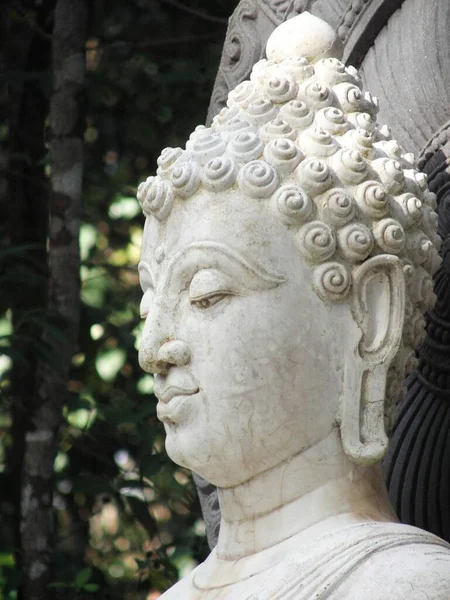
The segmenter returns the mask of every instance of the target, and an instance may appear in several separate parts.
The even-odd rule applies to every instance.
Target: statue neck
[[[271,547],[330,517],[346,514],[354,515],[358,520],[397,521],[389,502],[379,466],[368,468],[359,467],[350,461],[343,451],[338,429],[334,429],[327,438],[290,459],[236,487],[218,489],[222,517],[216,557],[226,560],[236,560]]]

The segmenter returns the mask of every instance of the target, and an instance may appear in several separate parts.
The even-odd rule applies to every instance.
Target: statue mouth
[[[194,391],[190,392],[178,393],[170,398],[170,401],[166,402],[160,401],[157,405],[157,416],[160,421],[166,424],[176,425],[182,420],[185,405],[195,397],[199,391],[198,388]],[[170,390],[175,388],[169,388]]]
[[[160,402],[160,403],[164,404],[168,404],[172,402],[176,397],[180,397],[189,396],[195,394],[199,391],[199,387],[188,387],[184,388],[176,385],[171,385],[161,389],[156,379],[155,386],[155,394]]]

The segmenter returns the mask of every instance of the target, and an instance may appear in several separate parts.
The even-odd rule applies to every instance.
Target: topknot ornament
[[[324,21],[312,15],[309,11],[304,11],[300,15],[288,20],[277,27],[269,38],[266,48],[267,59],[279,62],[289,57],[305,57],[311,62],[324,58],[331,57],[341,59],[343,50],[341,40],[337,37],[333,28]]]

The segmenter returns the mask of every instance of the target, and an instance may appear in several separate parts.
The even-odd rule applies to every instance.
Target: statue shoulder
[[[450,596],[450,547],[436,541],[430,536],[429,541],[390,548],[375,554],[364,561],[348,578],[339,590],[336,599],[343,600],[358,600],[363,597],[372,600],[433,600],[448,600]]]

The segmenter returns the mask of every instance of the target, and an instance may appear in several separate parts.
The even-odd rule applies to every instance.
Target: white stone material
[[[324,21],[315,17],[308,12],[303,13],[281,24],[272,34],[267,42],[266,53],[268,59],[278,62],[290,57],[304,57],[311,62],[315,62],[319,59],[331,57],[342,58],[342,47],[333,28]]]
[[[435,199],[407,153],[376,123],[377,101],[361,91],[358,73],[329,54],[334,42],[327,25],[306,13],[277,28],[268,44],[268,58],[255,65],[250,81],[237,86],[211,128],[197,127],[185,149],[165,149],[161,155],[156,175],[140,185],[137,195],[147,216],[139,272],[144,293],[140,312],[146,320],[139,356],[142,368],[155,374],[156,411],[166,430],[168,456],[218,486],[222,519],[218,545],[205,562],[163,596],[166,600],[314,600],[396,600],[409,599],[448,600],[450,596],[450,546],[429,533],[397,523],[388,500],[379,464],[387,449],[389,432],[407,368],[414,367],[414,348],[423,337],[423,312],[434,303],[431,276],[438,266]]]

